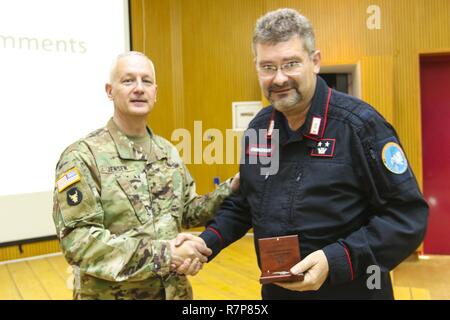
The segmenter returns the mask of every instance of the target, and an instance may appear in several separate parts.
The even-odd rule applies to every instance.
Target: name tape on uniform
[[[68,187],[80,181],[81,177],[77,169],[76,168],[72,168],[64,173],[56,182],[57,188],[58,188],[58,192],[62,192],[64,190]]]
[[[256,156],[261,156],[270,157],[272,153],[273,150],[271,145],[250,145],[247,150],[247,154],[249,155]]]

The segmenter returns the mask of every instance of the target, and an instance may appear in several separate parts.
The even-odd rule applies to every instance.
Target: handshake
[[[190,275],[196,275],[201,269],[204,263],[208,261],[207,257],[211,255],[212,251],[207,247],[204,241],[200,237],[187,233],[181,233],[175,238],[170,241],[171,258],[172,257],[170,270],[179,274]],[[230,186],[232,192],[238,192],[240,185],[240,175],[239,172],[231,179]]]
[[[203,264],[207,262],[207,257],[211,255],[212,251],[207,247],[204,241],[200,237],[187,233],[181,233],[175,238],[170,241],[171,258],[172,257],[170,270],[179,274],[190,275],[196,275],[202,268]]]

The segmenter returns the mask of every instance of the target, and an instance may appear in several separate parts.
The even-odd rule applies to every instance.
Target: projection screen
[[[107,80],[112,61],[116,56],[130,47],[128,9],[128,0],[15,0],[0,2],[0,134],[1,147],[0,166],[0,244],[55,235],[52,217],[52,192],[54,185],[54,170],[60,154],[68,145],[98,128],[104,126],[112,114],[112,106],[104,91],[104,85]]]

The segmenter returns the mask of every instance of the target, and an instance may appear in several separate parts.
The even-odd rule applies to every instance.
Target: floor
[[[420,296],[420,290],[427,290],[430,299],[435,300],[450,300],[450,256],[432,255],[428,256],[423,256],[418,259],[416,258],[410,258],[403,262],[395,269],[394,276],[394,283],[397,288],[408,288],[413,296],[414,294],[414,289],[416,295]]]
[[[198,275],[190,278],[194,292],[194,299],[233,300],[260,299],[259,270],[256,264],[256,259],[253,246],[253,240],[251,236],[246,236],[229,247],[216,257],[214,261],[206,265]],[[17,262],[0,264],[0,300],[8,299],[13,300],[21,299],[32,300],[57,300],[72,299],[72,280],[71,269],[61,254],[56,254],[49,256]],[[393,273],[395,298],[400,300],[429,299],[450,299],[450,256],[428,256],[420,259],[410,258],[398,266]]]

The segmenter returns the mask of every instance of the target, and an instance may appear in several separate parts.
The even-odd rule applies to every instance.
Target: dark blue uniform
[[[324,251],[329,264],[329,277],[318,291],[300,292],[290,291],[272,284],[262,286],[263,299],[392,299],[393,295],[389,272],[416,249],[423,240],[427,224],[428,208],[402,150],[395,130],[374,108],[355,98],[330,89],[322,79],[318,77],[312,105],[303,126],[296,132],[291,132],[283,114],[270,107],[264,109],[250,122],[249,129],[268,129],[272,121],[275,129],[279,129],[279,171],[274,175],[261,175],[262,164],[250,164],[252,157],[264,157],[264,148],[245,148],[245,161],[240,167],[240,192],[225,200],[215,218],[200,236],[213,251],[213,257],[222,249],[241,237],[253,226],[254,231],[255,247],[258,254],[257,239],[268,237],[298,234],[302,258],[319,249]],[[381,271],[381,289],[368,289],[367,279],[373,274],[366,269],[372,265],[378,266]]]

